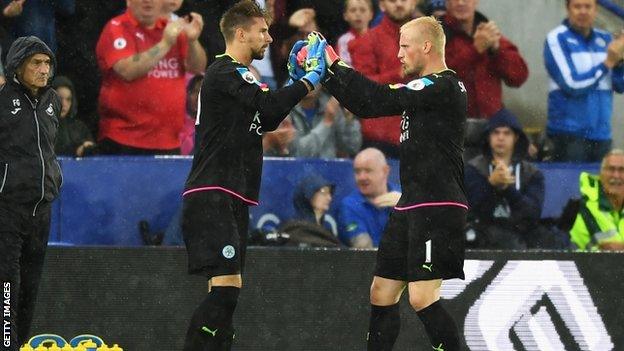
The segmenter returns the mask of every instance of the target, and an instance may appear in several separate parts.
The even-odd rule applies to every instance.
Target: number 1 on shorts
[[[431,261],[431,239],[427,241],[426,242],[426,254],[425,263],[430,263]]]

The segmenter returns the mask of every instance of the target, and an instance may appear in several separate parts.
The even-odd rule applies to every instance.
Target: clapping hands
[[[184,31],[189,42],[192,42],[198,39],[201,34],[204,25],[202,16],[192,11],[186,18],[180,18],[168,22],[165,28],[163,36],[167,43],[171,46],[175,44],[179,35]]]
[[[184,24],[184,30],[186,34],[189,41],[191,42],[198,39],[203,29],[204,24],[202,16],[194,12],[188,13],[188,15]]]
[[[624,33],[618,36],[611,41],[607,48],[607,57],[605,61],[605,65],[610,68],[612,68],[624,60]]]
[[[482,53],[488,50],[497,51],[500,46],[500,40],[502,35],[500,30],[494,21],[490,21],[485,23],[480,23],[477,27],[475,32],[473,36],[473,41],[477,52]]]

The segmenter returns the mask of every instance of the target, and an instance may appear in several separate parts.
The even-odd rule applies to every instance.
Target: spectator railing
[[[97,157],[86,159],[62,159],[61,164],[64,174],[64,182],[59,199],[54,204],[53,220],[50,241],[77,245],[113,245],[130,246],[143,245],[138,228],[139,221],[147,220],[152,231],[162,231],[169,225],[180,206],[182,188],[192,162],[191,157]],[[336,210],[341,199],[356,188],[354,180],[351,160],[339,160],[276,158],[266,158],[260,195],[260,206],[250,207],[251,228],[276,226],[294,215],[292,200],[293,188],[306,173],[314,171],[337,185],[329,215],[335,220],[339,217]],[[579,194],[579,173],[584,170],[597,172],[598,164],[539,164],[540,169],[544,172],[546,192],[543,217],[557,217],[569,198]],[[391,161],[391,182],[398,183],[399,167],[397,161]]]

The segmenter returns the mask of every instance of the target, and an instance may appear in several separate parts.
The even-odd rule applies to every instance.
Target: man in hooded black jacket
[[[555,248],[558,239],[554,234],[539,224],[544,200],[545,189],[543,173],[536,166],[527,160],[528,140],[517,118],[508,110],[503,108],[494,114],[488,122],[483,138],[483,153],[467,162],[465,173],[465,182],[467,197],[471,209],[468,216],[478,233],[477,246],[481,248],[516,249],[537,248]]]
[[[38,38],[31,36],[16,39],[8,52],[6,66],[6,83],[0,87],[0,281],[2,285],[2,306],[3,336],[0,349],[15,351],[27,340],[32,319],[49,234],[51,203],[58,194],[62,181],[61,171],[54,152],[54,146],[61,108],[59,97],[47,84],[54,71],[55,57],[49,48]]]

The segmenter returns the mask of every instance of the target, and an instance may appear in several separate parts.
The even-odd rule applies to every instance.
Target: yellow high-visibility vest
[[[582,172],[579,179],[582,202],[573,226],[570,232],[571,240],[579,249],[597,251],[599,243],[612,242],[624,242],[624,209],[619,212],[614,209],[602,190],[600,184],[599,176],[593,175],[586,172]]]

